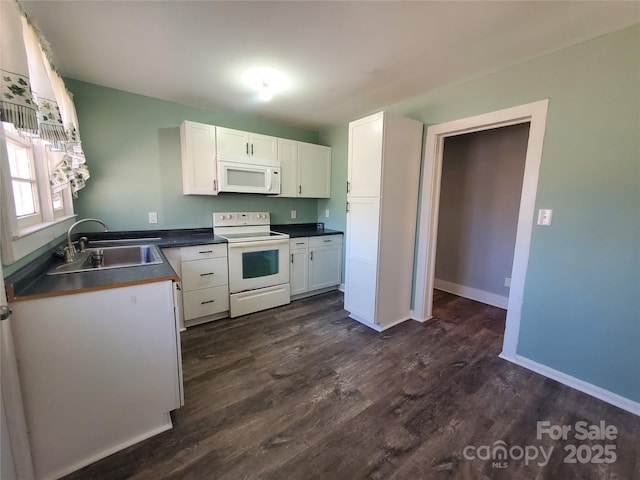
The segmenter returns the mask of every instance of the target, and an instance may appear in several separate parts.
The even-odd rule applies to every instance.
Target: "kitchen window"
[[[4,264],[9,264],[63,234],[74,219],[71,191],[69,186],[54,192],[51,185],[50,176],[55,162],[60,158],[51,148],[51,142],[18,134],[12,124],[2,122],[2,129],[2,187],[3,194],[2,203],[7,207],[2,209],[2,260]]]

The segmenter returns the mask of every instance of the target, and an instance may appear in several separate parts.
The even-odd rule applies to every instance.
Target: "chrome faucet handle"
[[[86,236],[83,236],[79,238],[78,243],[79,247],[79,251],[82,252],[85,250],[88,239]]]
[[[63,249],[65,263],[69,263],[73,262],[74,256],[74,255],[68,246],[65,246]]]

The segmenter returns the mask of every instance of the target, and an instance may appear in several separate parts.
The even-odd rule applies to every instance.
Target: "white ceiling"
[[[280,121],[287,124],[314,129],[345,122],[442,85],[492,71],[640,22],[640,2],[586,1],[420,1],[416,2],[324,1],[120,1],[41,1],[19,0],[25,12],[39,26],[50,43],[57,68],[64,76],[131,92],[208,109],[229,109]],[[265,104],[239,80],[246,69],[263,65],[281,70],[291,78],[292,87]]]

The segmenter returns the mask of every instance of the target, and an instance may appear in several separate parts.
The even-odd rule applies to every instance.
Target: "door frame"
[[[454,136],[524,123],[530,123],[523,182],[517,228],[514,257],[503,347],[502,358],[515,358],[519,333],[525,280],[529,257],[539,173],[549,100],[545,99],[540,101],[479,115],[430,126],[427,130],[424,154],[424,164],[422,178],[420,211],[417,240],[415,289],[411,314],[412,319],[424,322],[432,318],[433,291],[435,272],[436,249],[442,166],[445,138]]]

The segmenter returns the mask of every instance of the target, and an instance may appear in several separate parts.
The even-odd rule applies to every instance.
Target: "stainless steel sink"
[[[92,271],[99,271],[109,269],[140,266],[163,263],[162,258],[157,246],[153,245],[138,245],[134,246],[125,246],[94,248],[88,248],[81,252],[76,253],[74,260],[72,262],[59,265],[47,272],[48,275],[53,275]]]

